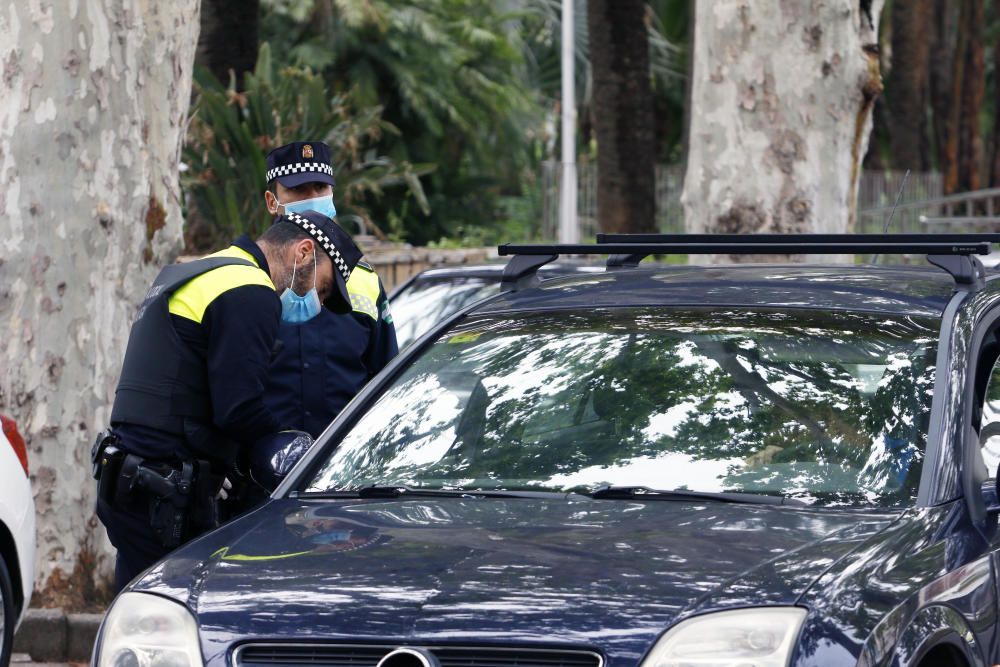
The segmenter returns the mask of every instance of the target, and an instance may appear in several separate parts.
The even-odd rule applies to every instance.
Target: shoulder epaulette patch
[[[354,271],[346,285],[354,311],[366,314],[377,321],[379,316],[377,304],[380,296],[380,281],[374,271],[369,269],[362,272]]]
[[[369,264],[363,260],[358,260],[357,266],[362,268],[370,272],[375,272],[373,267]]]

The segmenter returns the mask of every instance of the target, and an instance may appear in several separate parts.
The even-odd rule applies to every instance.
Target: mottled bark
[[[593,91],[592,110],[597,147],[598,180],[597,197],[599,227],[606,232],[655,232],[655,164],[656,148],[645,14],[646,0],[588,0],[588,20]]]
[[[891,122],[890,141],[892,148],[892,167],[903,170],[925,171],[929,168],[925,139],[928,75],[928,66],[930,43],[927,38],[934,7],[932,0],[895,0],[892,7],[892,66],[888,77],[886,98],[891,106],[890,110]]]
[[[203,0],[201,12],[201,29],[197,55],[198,62],[206,67],[225,85],[229,82],[231,73],[236,76],[237,87],[241,90],[244,73],[254,70],[258,54],[259,38],[258,33],[260,0]]]
[[[85,2],[9,2],[0,12],[0,289],[0,410],[16,418],[29,445],[38,519],[37,584],[63,580],[83,563],[96,562],[87,545],[97,545],[97,567],[108,573],[110,548],[93,521],[94,485],[89,473],[89,448],[97,431],[106,426],[128,331],[137,304],[159,267],[179,252],[181,236],[178,172],[198,29],[199,0],[89,0]]]
[[[682,200],[689,232],[841,232],[853,229],[861,161],[867,150],[872,108],[882,88],[877,50],[878,21],[883,2],[860,3],[848,1],[754,2],[747,0],[722,0],[695,3],[694,69],[688,163]]]

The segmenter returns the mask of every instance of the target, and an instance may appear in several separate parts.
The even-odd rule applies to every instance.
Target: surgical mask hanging
[[[314,211],[333,219],[337,213],[332,194],[330,195],[311,198],[285,204],[278,204],[284,206],[286,212],[302,213],[306,211]]]
[[[291,289],[291,285],[294,285],[294,281],[297,262],[293,263],[293,272],[291,282],[281,295],[280,300],[282,309],[281,318],[283,322],[294,324],[306,322],[319,314],[321,309],[321,305],[316,288],[316,260],[315,249],[313,249],[314,269],[314,286],[304,296],[300,296]]]

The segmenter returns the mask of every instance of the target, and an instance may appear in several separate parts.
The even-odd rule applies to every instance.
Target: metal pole
[[[579,243],[579,229],[577,219],[577,175],[575,137],[576,131],[574,36],[575,30],[574,7],[575,0],[562,0],[562,22],[561,81],[562,85],[561,166],[559,235],[559,243]]]

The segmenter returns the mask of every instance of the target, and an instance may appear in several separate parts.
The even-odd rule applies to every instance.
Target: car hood
[[[852,549],[890,524],[899,514],[819,510],[712,502],[593,500],[582,496],[565,499],[430,498],[332,501],[278,500],[179,550],[145,575],[133,589],[169,595],[188,604],[197,613],[207,658],[242,638],[437,640],[487,636],[496,641],[535,641],[585,643],[640,656],[643,648],[683,612],[731,606],[794,603],[816,578]]]

